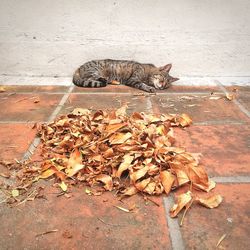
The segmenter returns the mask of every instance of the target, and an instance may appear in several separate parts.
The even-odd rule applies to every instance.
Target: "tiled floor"
[[[219,85],[215,87],[188,87],[174,86],[167,91],[158,93],[154,95],[144,94],[140,91],[121,86],[112,86],[102,89],[83,89],[75,87],[59,87],[5,86],[5,92],[0,93],[0,160],[21,159],[28,149],[35,137],[35,130],[31,128],[35,122],[45,122],[62,113],[66,113],[77,107],[96,109],[110,109],[128,102],[129,112],[138,111],[161,113],[178,113],[185,112],[192,116],[194,123],[190,128],[176,130],[177,145],[186,147],[189,151],[203,153],[202,161],[211,177],[218,181],[218,185],[214,192],[219,193],[224,197],[224,201],[219,208],[211,210],[195,205],[186,215],[183,227],[178,226],[180,219],[169,219],[167,208],[173,203],[173,197],[151,197],[158,205],[150,201],[145,202],[142,197],[138,196],[131,197],[122,203],[116,199],[112,193],[107,193],[101,196],[90,196],[86,195],[84,186],[72,188],[70,198],[63,196],[57,197],[58,189],[52,186],[53,182],[41,182],[39,185],[48,187],[44,190],[46,199],[38,199],[24,203],[17,207],[11,208],[0,201],[0,249],[175,249],[215,249],[218,242],[223,235],[225,236],[218,249],[248,249],[250,243],[249,239],[250,197],[249,193],[250,183],[250,120],[249,116],[250,96],[250,87],[239,88],[235,101],[209,99],[211,92],[224,95],[225,91],[231,91],[234,87],[223,88]],[[117,209],[115,205],[126,207],[136,206],[132,213],[126,213]],[[37,236],[38,234],[54,229],[58,231],[48,234]],[[38,157],[38,149],[34,157]],[[0,183],[4,177],[0,177]]]

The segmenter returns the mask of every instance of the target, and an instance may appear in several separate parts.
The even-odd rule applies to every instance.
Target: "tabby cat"
[[[169,75],[169,72],[172,66],[170,63],[162,67],[157,67],[152,64],[143,64],[133,61],[119,60],[115,60],[107,59],[105,60],[96,60],[90,61],[84,64],[77,69],[74,74],[73,79],[74,84],[80,87],[104,87],[108,84],[112,83],[112,81],[116,81],[122,84],[129,86],[148,92],[155,92],[156,89],[166,89],[173,82],[179,80],[178,78],[175,78]]]

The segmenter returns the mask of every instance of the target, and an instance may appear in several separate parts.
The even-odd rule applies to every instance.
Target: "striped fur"
[[[168,64],[162,67],[157,68],[152,64],[142,64],[134,61],[116,60],[107,59],[105,60],[96,60],[90,61],[84,64],[78,68],[75,72],[73,76],[73,82],[76,86],[83,87],[92,87],[96,88],[100,87],[104,87],[111,83],[114,80],[119,82],[122,84],[149,92],[155,92],[156,89],[164,89],[168,87],[172,82],[178,80],[178,78],[174,78],[169,75],[170,70],[172,65]]]

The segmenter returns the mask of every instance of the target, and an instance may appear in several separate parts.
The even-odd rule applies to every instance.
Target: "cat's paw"
[[[153,87],[148,86],[146,89],[147,92],[151,93],[155,93],[156,91],[157,90]]]

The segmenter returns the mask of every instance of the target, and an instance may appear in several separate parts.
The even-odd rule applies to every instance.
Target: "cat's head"
[[[150,78],[150,81],[153,86],[157,89],[165,89],[169,87],[171,83],[176,81],[180,79],[178,78],[176,78],[169,75],[169,72],[172,66],[172,64],[168,64],[162,67],[157,68],[157,69],[154,73]]]

